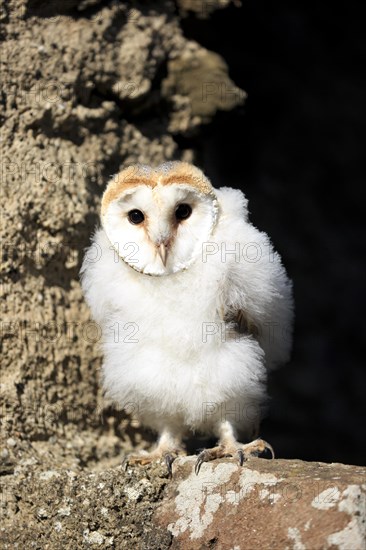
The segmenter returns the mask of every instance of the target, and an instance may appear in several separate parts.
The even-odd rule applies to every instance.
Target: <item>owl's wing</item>
[[[293,308],[292,293],[292,285],[282,264],[280,256],[275,252],[268,236],[258,230],[248,221],[245,198],[241,191],[223,188],[218,195],[223,215],[218,234],[224,248],[222,256],[226,262],[225,316],[225,320],[233,323],[234,330],[241,334],[249,334],[257,339],[265,353],[267,367],[272,367],[289,359],[292,340]]]
[[[110,244],[103,230],[99,228],[93,236],[91,245],[86,251],[80,273],[82,289],[86,300],[91,310],[93,319],[101,326],[110,315],[115,306],[118,295],[118,289],[112,284],[108,284],[109,281],[118,281],[120,277],[118,270],[120,264],[114,260],[114,253]]]
[[[232,320],[235,324],[239,334],[248,334],[253,336],[257,338],[259,334],[259,330],[255,323],[253,319],[252,320],[247,312],[243,310],[239,310],[233,317]]]

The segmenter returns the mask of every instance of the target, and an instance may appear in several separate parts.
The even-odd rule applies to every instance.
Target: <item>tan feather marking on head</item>
[[[202,171],[196,167],[185,162],[173,163],[171,170],[162,176],[160,176],[162,185],[181,184],[189,184],[204,194],[209,194],[213,192],[213,187]]]
[[[111,203],[128,190],[139,185],[147,185],[152,188],[154,188],[159,185],[186,184],[195,188],[200,192],[204,194],[214,194],[213,187],[201,170],[185,162],[174,162],[169,166],[165,165],[161,165],[154,169],[149,169],[135,165],[128,167],[122,171],[110,181],[103,195],[101,210],[103,216]]]
[[[111,202],[115,200],[126,191],[140,185],[146,185],[151,186],[151,179],[145,176],[136,176],[136,172],[135,167],[130,167],[121,172],[110,181],[103,195],[102,200],[101,210],[103,215]],[[131,173],[130,168],[134,169],[131,175],[128,174]]]

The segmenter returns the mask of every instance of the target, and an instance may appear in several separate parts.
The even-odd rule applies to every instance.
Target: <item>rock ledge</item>
[[[146,550],[173,548],[190,550],[212,548],[219,550],[283,549],[306,550],[327,549],[358,550],[365,549],[366,491],[366,470],[360,467],[337,464],[312,463],[295,460],[281,460],[250,459],[242,468],[231,458],[203,464],[198,477],[194,472],[195,456],[177,459],[173,466],[173,478],[168,480],[165,466],[129,467],[126,472],[120,466],[99,471],[45,468],[40,464],[28,459],[16,466],[13,475],[2,475],[2,525],[1,529],[2,549],[33,548],[56,550],[67,548],[140,548]]]
[[[334,549],[353,550],[365,548],[366,492],[366,470],[360,467],[337,464],[311,463],[294,460],[276,460],[252,459],[241,469],[233,459],[203,465],[197,477],[193,469],[195,457],[176,460],[173,481],[155,515],[158,524],[168,529],[173,535],[173,548],[201,549],[205,548],[247,550],[251,548],[309,550],[330,548]]]

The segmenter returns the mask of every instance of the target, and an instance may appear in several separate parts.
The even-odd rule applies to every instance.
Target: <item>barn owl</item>
[[[141,423],[158,433],[157,445],[151,452],[141,451],[128,457],[130,462],[144,464],[157,460],[165,460],[170,470],[175,457],[185,452],[183,442],[187,434],[202,434],[217,438],[217,445],[203,450],[197,456],[196,473],[204,462],[227,456],[236,456],[241,464],[249,457],[272,447],[258,436],[260,414],[266,398],[266,371],[288,360],[291,343],[292,301],[291,283],[266,234],[257,230],[248,220],[247,200],[241,191],[227,187],[215,188],[201,170],[185,162],[169,162],[154,168],[143,165],[130,166],[113,178],[105,190],[101,204],[101,226],[93,236],[91,248],[87,251],[81,271],[82,287],[93,316],[103,332],[103,382],[107,395],[121,407],[134,406]]]

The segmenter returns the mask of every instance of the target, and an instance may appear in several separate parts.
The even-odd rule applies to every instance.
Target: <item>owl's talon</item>
[[[128,466],[128,457],[125,457],[122,461],[121,466],[124,472],[125,471],[126,473]]]
[[[221,445],[210,449],[205,449],[200,452],[197,459],[195,466],[195,472],[197,476],[199,472],[201,467],[203,462],[208,462],[218,458],[221,458],[225,456],[231,456],[225,452],[225,448]]]
[[[269,443],[262,439],[258,438],[250,443],[243,446],[244,458],[248,458],[251,456],[257,456],[261,453],[269,451],[271,454],[271,458],[274,459],[275,455],[273,447]]]
[[[195,472],[197,476],[199,472],[202,464],[204,461],[203,459],[199,458],[198,458],[195,465]]]
[[[244,466],[243,465],[245,459],[244,452],[240,449],[238,449],[239,463],[240,466]]]
[[[275,454],[274,450],[272,446],[266,442],[265,441],[266,445],[264,452],[265,452],[269,451],[271,454],[271,459],[274,459],[275,458]]]
[[[197,460],[195,464],[195,472],[197,476],[199,472],[202,464],[208,460],[206,451],[204,450],[202,450],[199,454]]]
[[[169,478],[173,477],[172,476],[172,465],[174,461],[177,457],[177,455],[175,456],[171,454],[166,454],[165,457],[165,462],[168,470]]]

